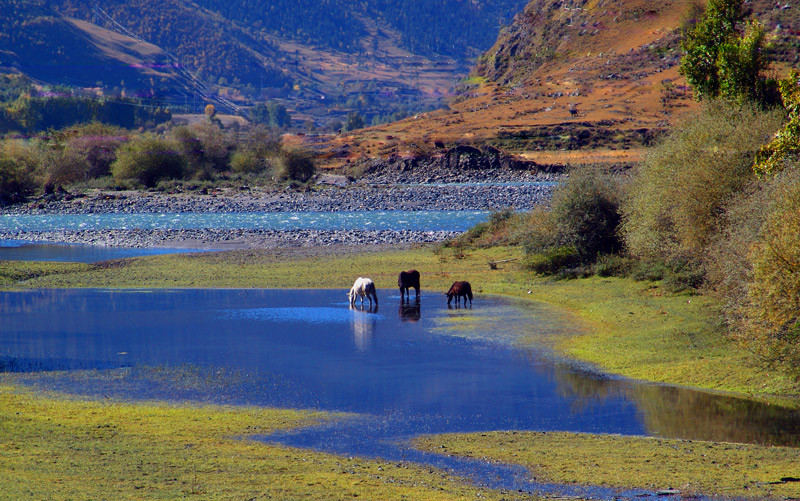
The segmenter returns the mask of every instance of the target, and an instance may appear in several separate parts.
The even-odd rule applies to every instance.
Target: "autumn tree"
[[[743,28],[742,0],[709,0],[704,17],[684,36],[681,45],[685,53],[681,62],[680,71],[694,89],[698,99],[724,98],[741,103],[746,100],[767,104],[775,100],[774,84],[764,76],[769,64],[764,54],[765,35],[763,26],[756,21],[747,22]]]

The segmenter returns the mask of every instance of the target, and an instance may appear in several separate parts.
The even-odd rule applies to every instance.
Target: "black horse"
[[[420,286],[420,273],[416,270],[401,271],[398,278],[398,286],[400,290],[401,298],[401,302],[406,299],[410,299],[409,297],[410,293],[409,289],[413,287],[415,290],[417,300],[419,300]]]

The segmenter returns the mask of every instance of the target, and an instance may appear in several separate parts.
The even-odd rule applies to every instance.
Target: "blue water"
[[[33,243],[19,240],[0,240],[0,261],[6,260],[27,261],[49,261],[70,262],[93,263],[106,260],[127,258],[140,256],[192,252],[201,252],[196,249],[142,248],[107,247],[78,244]]]
[[[518,348],[519,335],[569,335],[563,320],[546,310],[494,297],[477,296],[473,308],[449,309],[441,293],[423,290],[420,304],[402,304],[396,291],[379,290],[380,306],[377,310],[349,309],[344,290],[44,290],[0,293],[0,371],[34,387],[86,395],[318,409],[356,413],[357,417],[319,427],[268,436],[262,440],[344,454],[415,461],[447,468],[493,486],[574,495],[575,490],[537,484],[517,469],[423,453],[410,448],[407,440],[419,434],[513,429],[627,434],[786,445],[800,445],[800,415],[798,411],[727,396],[605,377],[584,367],[558,361],[542,350]],[[605,491],[600,497],[611,498],[619,494]]]
[[[260,212],[238,213],[144,213],[78,214],[10,214],[0,215],[0,231],[12,232],[19,231],[100,230],[123,229],[199,229],[203,228],[261,230],[378,230],[455,231],[464,231],[488,218],[489,211],[396,211],[312,212]]]

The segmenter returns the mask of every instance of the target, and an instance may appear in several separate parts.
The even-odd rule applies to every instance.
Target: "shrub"
[[[800,172],[796,163],[794,168],[787,169],[742,201],[742,205],[730,213],[743,217],[731,220],[731,224],[744,223],[739,226],[731,226],[729,233],[736,240],[750,243],[733,255],[744,265],[744,272],[725,283],[721,290],[728,293],[727,316],[742,341],[768,365],[785,367],[796,377],[800,378]]]
[[[529,226],[521,231],[521,237],[527,254],[534,256],[533,263],[543,261],[548,264],[536,265],[542,269],[549,269],[552,264],[563,262],[565,267],[592,263],[599,255],[615,253],[621,249],[621,241],[617,233],[621,218],[619,208],[622,185],[619,178],[614,178],[609,174],[599,170],[585,167],[571,171],[568,180],[554,192],[551,210],[539,208],[531,211],[527,219]],[[566,250],[570,248],[568,260]]]
[[[116,182],[133,181],[148,187],[154,187],[160,179],[170,178],[182,178],[186,170],[187,162],[180,152],[177,145],[172,142],[149,135],[143,135],[122,146],[117,154],[117,158],[112,167],[112,173]]]
[[[563,269],[577,266],[580,262],[579,254],[574,247],[565,245],[565,246],[547,248],[542,252],[533,254],[529,254],[526,258],[526,267],[537,273],[544,274],[554,274]]]
[[[455,239],[462,245],[472,245],[480,247],[490,247],[496,245],[506,245],[514,242],[510,226],[514,225],[513,221],[519,217],[512,209],[495,210],[490,213],[488,221],[477,224]]]
[[[90,165],[85,155],[81,151],[74,148],[66,148],[59,150],[54,150],[49,152],[46,163],[47,177],[45,182],[46,190],[56,187],[67,185],[77,182],[87,180],[89,176]]]
[[[24,201],[29,196],[35,192],[37,186],[34,177],[34,173],[41,161],[41,153],[33,143],[21,141],[6,141],[0,144],[0,205],[12,204]]]
[[[218,173],[228,169],[229,154],[232,147],[229,140],[217,124],[210,122],[205,122],[187,126],[176,127],[171,134],[187,162],[192,175],[200,179],[213,179]]]
[[[719,100],[705,105],[701,112],[674,130],[663,143],[650,152],[646,160],[635,169],[632,185],[622,206],[622,233],[629,252],[634,256],[642,259],[667,261],[677,256],[703,259],[717,229],[726,204],[756,178],[751,167],[756,150],[780,127],[781,117],[779,112],[765,112],[752,105],[735,106]]]
[[[598,257],[593,267],[593,273],[601,277],[610,277],[614,276],[619,277],[624,277],[629,275],[633,266],[633,260],[628,257],[617,254],[605,254]]]
[[[298,150],[288,150],[282,152],[277,158],[274,163],[274,172],[276,177],[282,180],[290,180],[304,182],[308,181],[316,172],[316,167],[312,157],[309,153]]]
[[[244,149],[235,151],[231,157],[230,165],[233,172],[240,174],[257,174],[266,170],[267,163],[265,159],[258,156],[257,152],[252,150]]]

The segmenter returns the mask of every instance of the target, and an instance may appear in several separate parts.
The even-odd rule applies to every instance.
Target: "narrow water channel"
[[[497,487],[543,491],[556,487],[531,484],[520,471],[422,453],[407,446],[409,439],[420,434],[514,429],[622,434],[800,446],[800,412],[723,395],[610,378],[581,366],[556,360],[545,351],[518,346],[520,335],[570,335],[570,326],[550,310],[501,298],[478,296],[472,308],[449,309],[438,291],[425,291],[420,303],[402,304],[396,291],[379,290],[379,309],[350,309],[343,290],[74,290],[0,291],[0,373],[37,388],[91,396],[103,395],[126,399],[155,399],[316,409],[356,413],[357,418],[262,439],[341,454],[415,461],[446,467]]]

